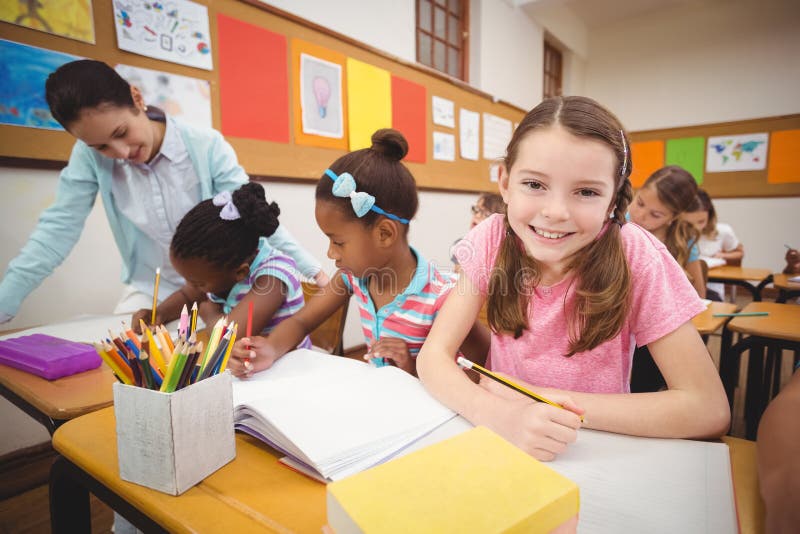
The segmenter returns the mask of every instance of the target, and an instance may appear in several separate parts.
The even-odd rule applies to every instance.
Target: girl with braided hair
[[[476,425],[485,425],[540,460],[551,460],[576,439],[584,415],[583,427],[641,436],[695,438],[718,437],[727,430],[730,414],[720,378],[697,331],[689,320],[706,308],[663,243],[636,225],[626,224],[625,213],[631,198],[629,141],[617,117],[591,99],[573,96],[547,99],[527,114],[514,133],[501,168],[499,188],[507,207],[505,214],[495,214],[473,229],[456,248],[462,272],[435,321],[416,362],[420,378],[433,395]],[[515,381],[562,406],[538,403],[493,380],[474,384],[454,362],[455,352],[487,298],[488,320],[492,331],[488,365],[493,371],[513,376]],[[630,394],[629,385],[632,356],[636,345],[647,345],[668,383],[666,392]]]
[[[213,324],[223,315],[227,315],[238,324],[237,336],[242,337],[245,333],[249,303],[253,302],[253,332],[267,334],[282,321],[302,308],[304,300],[296,264],[291,258],[270,245],[267,239],[279,226],[278,216],[280,211],[276,203],[266,202],[263,187],[251,181],[232,193],[226,191],[200,203],[190,210],[179,223],[170,245],[170,257],[173,267],[187,282],[157,306],[155,323],[167,322],[178,318],[184,305],[199,302],[199,314],[207,326]],[[138,326],[140,318],[149,323],[152,311],[144,309],[134,313],[132,320]],[[299,346],[310,348],[310,341],[306,338],[299,341]]]

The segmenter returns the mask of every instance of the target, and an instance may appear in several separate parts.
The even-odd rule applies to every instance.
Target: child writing
[[[169,265],[169,245],[175,228],[185,213],[199,202],[223,191],[236,189],[249,180],[231,147],[217,131],[188,125],[145,103],[139,89],[129,84],[110,66],[95,60],[79,60],[65,64],[49,75],[45,89],[47,101],[54,118],[77,139],[66,167],[60,173],[55,203],[42,213],[36,228],[18,256],[10,262],[0,285],[0,322],[8,321],[16,314],[22,302],[68,255],[79,238],[85,221],[99,193],[122,260],[121,278],[126,287],[114,313],[128,313],[152,304],[155,269],[162,266],[161,287],[165,295],[180,288],[184,281]],[[294,258],[303,274],[324,283],[327,278],[316,259],[306,252],[282,226],[270,238],[271,244]]]
[[[675,259],[684,269],[700,297],[705,298],[706,287],[700,262],[700,256],[697,244],[698,233],[692,225],[684,219],[683,215],[694,205],[698,189],[696,182],[690,173],[678,166],[666,166],[651,174],[637,193],[630,206],[629,219],[650,232],[663,243]]]
[[[547,99],[526,115],[512,136],[501,170],[499,188],[507,207],[506,215],[494,215],[467,235],[458,285],[447,298],[417,359],[419,375],[431,394],[475,424],[488,427],[540,460],[552,459],[576,439],[581,413],[588,428],[644,436],[681,437],[717,437],[727,429],[729,420],[727,400],[718,375],[690,319],[704,308],[682,271],[661,242],[637,226],[626,223],[624,215],[631,197],[629,145],[618,119],[594,101],[580,96]],[[492,380],[476,385],[454,363],[454,355],[487,297],[489,322],[492,329],[488,366],[564,407],[537,403]],[[638,395],[628,394],[628,382],[634,345],[649,345],[670,386],[667,391]]]
[[[207,326],[211,326],[224,314],[237,323],[237,337],[245,337],[249,304],[253,303],[253,332],[268,334],[279,323],[302,308],[304,300],[294,261],[270,245],[267,238],[278,228],[279,206],[265,200],[263,187],[256,183],[248,183],[232,193],[224,192],[200,203],[188,212],[180,222],[173,237],[170,250],[171,262],[175,269],[186,281],[183,287],[169,296],[156,309],[156,324],[177,319],[184,305],[200,302],[199,314]],[[138,326],[140,318],[149,323],[152,310],[142,310],[133,314],[132,323]],[[303,347],[310,347],[310,341],[301,339]]]
[[[246,376],[268,368],[354,295],[359,306],[363,332],[368,348],[365,358],[395,365],[412,374],[416,374],[416,356],[445,297],[452,285],[439,271],[408,243],[409,223],[417,211],[418,201],[415,179],[401,161],[409,149],[405,138],[397,130],[383,129],[373,133],[371,148],[355,151],[339,158],[325,171],[317,185],[315,215],[318,226],[329,239],[328,257],[334,260],[338,270],[327,286],[310,300],[303,309],[278,325],[268,338],[254,337],[237,341],[228,366],[236,376]],[[469,338],[468,354],[485,354],[488,341],[484,330],[477,326],[475,334]]]
[[[730,225],[723,223],[718,223],[715,208],[707,192],[702,189],[698,189],[694,204],[683,216],[685,220],[692,224],[699,233],[698,247],[701,259],[705,261],[710,268],[727,264],[740,265],[744,254],[743,246],[738,239]],[[721,301],[724,294],[724,283],[707,284],[707,299]]]

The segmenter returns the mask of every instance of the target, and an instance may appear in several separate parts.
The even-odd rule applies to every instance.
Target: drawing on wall
[[[131,84],[139,88],[147,105],[152,105],[162,109],[169,115],[176,117],[187,123],[201,127],[212,128],[212,117],[210,97],[210,86],[209,81],[165,72],[119,64],[115,68],[117,72]]]
[[[452,134],[440,132],[433,132],[433,160],[455,161],[455,136]]]
[[[118,47],[123,50],[154,58],[208,70],[213,69],[207,7],[188,0],[170,0],[166,2],[139,0],[114,0],[114,16]]]
[[[723,172],[757,170],[762,170],[766,168],[769,135],[765,133],[755,133],[753,134],[709,137],[707,143],[706,166],[706,172]]]
[[[344,138],[342,101],[342,66],[301,52],[300,59],[300,77],[302,120],[302,127],[304,133],[334,138]]]
[[[484,159],[495,159],[505,157],[506,148],[512,136],[512,121],[500,117],[489,113],[483,112],[483,155]]]
[[[455,126],[454,105],[453,101],[436,96],[432,96],[432,115],[434,124],[454,128]]]
[[[91,0],[0,0],[0,20],[37,30],[61,36],[95,44],[95,39]]]
[[[459,111],[459,126],[460,148],[461,157],[470,160],[479,160],[479,145],[480,117],[479,113],[462,108]]]
[[[45,82],[48,75],[61,65],[82,58],[0,39],[0,123],[5,124],[55,130],[63,129],[52,116],[45,98]]]

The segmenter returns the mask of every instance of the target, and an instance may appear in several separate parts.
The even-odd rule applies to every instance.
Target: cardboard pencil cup
[[[117,383],[113,386],[120,478],[135,483],[173,495],[181,494],[233,459],[236,455],[234,432],[231,373],[224,372],[193,384],[170,394]]]

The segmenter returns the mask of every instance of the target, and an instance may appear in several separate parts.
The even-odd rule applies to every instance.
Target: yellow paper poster
[[[95,43],[92,8],[91,0],[0,0],[0,20],[61,36],[91,43]]]
[[[371,135],[378,129],[391,127],[392,123],[391,96],[391,74],[387,71],[348,57],[346,67],[348,93],[347,98],[349,133],[349,147],[351,151],[371,147]]]

